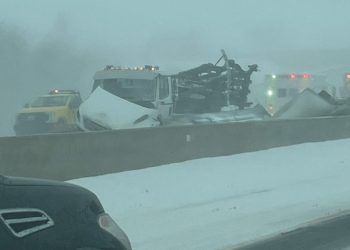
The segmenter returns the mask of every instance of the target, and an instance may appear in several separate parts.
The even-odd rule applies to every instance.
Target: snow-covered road
[[[139,170],[75,180],[70,181],[85,187],[96,193],[107,211],[127,233],[135,250],[162,250],[166,249],[183,250],[229,249],[233,246],[295,228],[305,223],[350,209],[350,139],[317,143],[310,143],[230,156],[200,159]]]

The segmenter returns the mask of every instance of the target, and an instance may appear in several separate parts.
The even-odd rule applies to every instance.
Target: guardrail
[[[220,124],[134,129],[86,133],[60,134],[16,137],[0,137],[0,174],[9,175],[65,180],[71,179],[139,169],[198,158],[227,155],[260,150],[276,147],[308,142],[331,140],[350,137],[350,117],[333,117],[286,120],[255,121]]]

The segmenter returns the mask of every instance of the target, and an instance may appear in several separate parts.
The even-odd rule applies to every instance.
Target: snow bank
[[[90,189],[98,195],[105,208],[126,232],[129,236],[135,250],[179,249],[184,250],[197,249],[201,250],[228,249],[234,245],[265,237],[297,227],[301,224],[350,209],[350,155],[348,151],[350,147],[350,139],[344,140],[304,144],[230,156],[201,159],[140,170],[70,181]]]

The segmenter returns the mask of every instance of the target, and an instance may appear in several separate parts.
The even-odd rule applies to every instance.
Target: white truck
[[[125,68],[110,66],[106,66],[106,68],[97,72],[94,76],[94,81],[92,93],[82,104],[79,109],[78,118],[78,124],[81,129],[88,131],[111,129],[116,129],[159,126],[167,120],[173,113],[176,95],[173,86],[171,77],[162,75],[158,72],[157,67],[148,66],[135,68]]]
[[[159,126],[166,123],[176,117],[173,113],[185,114],[180,119],[188,119],[188,114],[192,114],[199,119],[198,114],[209,113],[219,113],[226,107],[235,107],[241,111],[252,104],[248,102],[247,96],[250,92],[249,87],[251,83],[250,77],[253,72],[257,71],[257,65],[250,65],[248,70],[244,71],[234,60],[229,60],[222,49],[222,56],[215,65],[210,63],[170,76],[159,74],[158,67],[147,65],[143,67],[127,68],[107,66],[102,70],[96,72],[94,76],[94,82],[91,94],[80,106],[78,114],[78,126],[85,131],[89,131]],[[230,115],[234,121],[233,114],[224,113],[220,119],[226,119]],[[223,66],[217,65],[222,58],[225,62]]]

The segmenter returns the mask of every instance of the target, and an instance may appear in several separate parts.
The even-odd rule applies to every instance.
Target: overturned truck
[[[174,75],[161,75],[156,66],[148,66],[132,68],[126,68],[111,66],[107,66],[102,70],[95,73],[92,93],[80,107],[78,115],[78,124],[81,129],[87,131],[157,126],[168,123],[175,114],[195,114],[220,112],[225,108],[242,110],[252,104],[248,102],[249,86],[251,82],[251,74],[257,70],[257,65],[250,65],[245,72],[233,59],[228,59],[223,49],[222,55],[216,64],[204,64],[196,68],[181,72]],[[223,66],[217,66],[221,60],[225,60]]]

